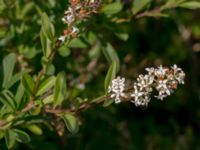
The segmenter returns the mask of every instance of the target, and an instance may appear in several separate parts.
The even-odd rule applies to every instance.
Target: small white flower
[[[133,96],[133,100],[130,101],[132,102],[136,105],[134,106],[145,106],[143,105],[147,106],[150,100],[149,93],[147,92],[141,91],[135,84],[134,87],[134,91],[131,95],[132,98]]]
[[[112,84],[108,87],[108,93],[111,93],[111,96],[110,97],[115,99],[115,102],[116,104],[121,102],[121,98],[123,97],[125,98],[126,96],[124,92],[125,88],[125,78],[122,78],[118,77],[112,80]]]
[[[169,89],[167,85],[168,80],[160,80],[159,79],[158,84],[156,87],[157,90],[162,93],[167,93],[165,94],[170,95],[171,94]]]
[[[155,75],[159,77],[162,76],[164,76],[166,74],[166,70],[168,69],[163,68],[161,64],[158,68],[159,69],[155,69]]]
[[[57,39],[60,40],[62,42],[64,42],[66,38],[66,36],[62,35],[64,36],[61,36]]]
[[[74,22],[75,20],[75,15],[72,8],[70,6],[67,11],[64,12],[64,17],[62,19],[63,22],[69,25],[70,24]]]
[[[155,70],[152,66],[151,68],[147,68],[145,69],[148,73],[149,75],[153,75],[155,72]]]
[[[79,29],[77,27],[73,26],[72,29],[72,33],[76,33],[75,34],[79,33]]]
[[[183,69],[177,67],[177,65],[174,65],[171,67],[174,73],[174,75],[176,79],[179,83],[180,84],[184,84],[185,73],[181,70]]]
[[[160,92],[158,96],[153,96],[156,98],[162,100],[168,96],[164,94],[160,94]]]
[[[184,84],[185,73],[184,72],[180,72],[177,76],[175,76],[177,80],[179,83],[180,84]]]

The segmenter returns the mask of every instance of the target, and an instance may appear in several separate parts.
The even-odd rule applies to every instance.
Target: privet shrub
[[[156,98],[162,100],[166,97],[172,94],[179,84],[184,84],[184,80],[185,74],[182,69],[172,62],[172,67],[163,67],[161,63],[151,64],[156,66],[144,66],[143,70],[147,70],[147,73],[141,74],[128,74],[121,72],[128,66],[123,65],[128,61],[137,61],[128,57],[128,51],[122,52],[126,47],[126,43],[132,35],[129,33],[137,20],[144,18],[144,21],[149,18],[160,19],[164,18],[168,19],[174,15],[173,11],[184,8],[191,9],[195,9],[200,8],[200,2],[196,1],[178,0],[153,1],[149,0],[80,0],[58,1],[54,0],[44,1],[12,0],[0,0],[0,28],[1,64],[0,118],[0,139],[5,140],[8,149],[13,148],[18,142],[23,143],[27,143],[31,141],[31,135],[35,134],[39,136],[43,135],[43,129],[54,130],[61,136],[65,133],[65,124],[67,129],[72,133],[77,133],[81,122],[79,118],[80,113],[96,105],[103,105],[105,108],[113,103],[121,105],[124,102],[132,102],[137,106],[146,107],[152,98]],[[122,56],[126,55],[126,58],[118,57],[118,52]],[[129,47],[131,43],[129,40]]]

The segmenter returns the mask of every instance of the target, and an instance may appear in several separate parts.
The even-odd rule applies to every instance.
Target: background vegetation
[[[64,10],[68,9],[69,3],[67,0],[33,0],[0,0],[0,58],[1,62],[0,69],[1,96],[0,105],[0,121],[5,119],[11,124],[6,124],[7,126],[0,125],[0,149],[3,150],[8,148],[19,149],[55,150],[64,149],[83,149],[108,150],[113,149],[117,150],[144,149],[167,149],[200,149],[200,77],[199,55],[200,49],[200,1],[178,0],[102,0],[101,6],[96,14],[92,14],[87,20],[79,24],[80,32],[78,38],[73,39],[68,45],[64,44],[61,48],[57,49],[53,60],[46,66],[40,39],[41,23],[43,27],[41,13],[44,12],[49,16],[43,20],[50,20],[55,28],[55,32],[54,39],[58,38],[66,27],[61,20]],[[179,87],[174,94],[162,101],[155,100],[153,96],[148,108],[135,107],[133,103],[123,103],[118,105],[112,104],[107,107],[101,105],[97,105],[75,115],[75,121],[72,118],[72,126],[74,121],[79,125],[79,130],[76,134],[69,132],[71,128],[74,132],[78,126],[70,128],[68,123],[69,131],[65,128],[64,123],[51,114],[43,113],[43,104],[38,104],[43,101],[42,96],[37,99],[34,99],[38,105],[37,109],[30,110],[21,113],[27,105],[31,96],[27,93],[29,86],[30,77],[35,80],[42,67],[46,67],[45,77],[51,77],[52,81],[59,78],[55,76],[63,71],[66,75],[67,91],[66,96],[62,102],[62,107],[67,108],[79,108],[80,104],[98,97],[104,95],[104,81],[109,67],[112,61],[116,61],[120,67],[118,74],[132,80],[137,78],[139,74],[143,73],[146,67],[157,66],[161,64],[165,66],[170,66],[176,64],[182,68],[186,74],[185,85]],[[16,62],[13,75],[19,73],[15,83],[5,84],[5,70],[13,69],[9,66],[16,57]],[[16,100],[17,89],[24,89],[25,89],[21,97],[20,101],[16,101],[17,108],[10,108],[6,102],[11,100]],[[16,139],[12,139],[11,129],[17,134]],[[48,46],[53,47],[54,41]],[[53,102],[56,107],[58,102]],[[41,119],[46,117],[46,121]],[[8,137],[6,142],[4,137]],[[8,60],[4,60],[7,56]]]

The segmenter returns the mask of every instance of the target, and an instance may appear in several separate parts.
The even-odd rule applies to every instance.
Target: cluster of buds
[[[76,38],[79,32],[79,28],[77,26],[78,23],[83,20],[89,17],[92,13],[96,13],[98,8],[99,8],[100,4],[100,0],[83,0],[85,1],[77,0],[70,0],[69,2],[70,4],[68,8],[64,13],[62,20],[64,24],[67,24],[67,28],[68,29],[64,30],[63,36],[62,34],[59,38],[60,41],[64,42],[66,38],[71,36]]]
[[[110,93],[110,97],[115,99],[115,103],[118,103],[124,100],[125,101],[129,100],[135,104],[137,106],[147,106],[150,101],[150,97],[153,90],[155,89],[158,93],[158,95],[154,96],[156,98],[160,100],[172,94],[177,87],[178,84],[184,84],[184,82],[185,74],[182,69],[177,67],[177,65],[174,65],[170,68],[166,68],[161,66],[157,68],[146,68],[147,74],[143,75],[139,75],[136,82],[133,85],[133,87],[129,88],[126,87],[125,80],[126,79],[118,77],[115,79],[113,79],[111,84],[109,87],[108,93]]]

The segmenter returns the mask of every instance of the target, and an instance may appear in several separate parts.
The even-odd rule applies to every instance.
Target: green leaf
[[[61,72],[57,75],[56,80],[54,91],[54,105],[55,107],[61,104],[66,97],[67,89],[66,84],[66,80],[65,73],[63,72]]]
[[[43,32],[49,40],[53,42],[54,40],[55,30],[53,25],[48,17],[46,13],[43,12],[41,18],[42,16],[42,28]]]
[[[29,71],[30,70],[26,69],[22,71],[17,73],[13,76],[11,78],[8,82],[5,88],[8,89],[13,86],[16,82],[20,80],[23,75],[29,72]]]
[[[23,85],[21,81],[17,89],[16,93],[15,98],[18,108],[22,105],[23,101],[22,100],[25,90]]]
[[[145,8],[151,1],[152,0],[134,0],[132,10],[133,15],[137,14],[139,12]]]
[[[31,131],[33,134],[38,135],[42,135],[43,133],[42,129],[37,125],[33,124],[31,124],[27,126],[27,129]]]
[[[129,37],[129,34],[127,33],[115,33],[116,36],[120,39],[124,41],[127,41]]]
[[[168,15],[163,13],[157,12],[148,12],[146,16],[151,17],[168,17]]]
[[[79,128],[78,124],[78,120],[77,119],[74,115],[70,114],[64,114],[62,117],[68,129],[71,133],[77,133]]]
[[[103,105],[103,107],[107,107],[111,105],[114,101],[113,99],[109,99],[105,101]]]
[[[36,94],[36,96],[42,95],[43,94],[53,87],[55,83],[55,79],[57,79],[53,76],[49,77],[48,77],[42,80],[40,85],[39,86],[38,90]]]
[[[40,39],[41,43],[44,56],[46,56],[46,52],[47,42],[47,38],[44,33],[42,29],[40,31]]]
[[[5,6],[4,0],[0,0],[0,13],[2,13],[5,8],[6,10],[6,4]]]
[[[0,132],[0,140],[4,138],[4,133],[1,129]]]
[[[71,40],[68,46],[70,48],[86,48],[89,46],[87,44],[83,42],[80,38],[75,38]]]
[[[25,91],[29,96],[33,94],[34,83],[33,79],[29,74],[25,74],[22,79],[22,83],[24,87],[24,89],[27,89]]]
[[[16,55],[13,53],[12,53],[8,55],[3,59],[3,88],[5,88],[12,77],[13,71],[16,61]]]
[[[43,53],[44,56],[48,58],[51,52],[51,42],[45,35],[44,31],[41,29],[40,34],[40,39],[42,47]]]
[[[53,95],[50,95],[48,96],[43,99],[43,104],[45,105],[53,102],[54,98],[53,100]]]
[[[100,99],[101,101],[103,97],[104,99],[105,95],[102,96],[98,97],[92,100],[91,99],[91,103],[96,103],[100,102]]]
[[[10,149],[14,146],[16,138],[16,136],[15,132],[11,129],[7,130],[5,132],[5,138],[6,144],[8,149]]]
[[[61,56],[66,57],[70,55],[71,53],[70,49],[66,46],[65,45],[61,47],[58,49],[58,52]]]
[[[194,1],[188,1],[190,2],[185,2],[180,4],[179,7],[190,9],[200,9],[200,2]]]
[[[5,5],[9,8],[12,8],[16,3],[16,1],[14,0],[3,0]]]
[[[45,119],[38,115],[39,116],[33,115],[24,115],[23,118],[20,119],[15,121],[12,125],[15,126],[19,126],[22,125],[20,126],[24,125],[33,124],[44,123],[47,121]]]
[[[161,10],[172,8],[177,7],[177,5],[181,4],[183,2],[187,0],[168,0],[165,5],[161,7]]]
[[[47,64],[46,67],[45,74],[51,76],[55,74],[55,66],[52,64]]]
[[[116,51],[113,46],[109,43],[106,43],[105,47],[102,49],[105,56],[109,63],[116,62],[116,67],[117,69],[115,70],[119,71],[120,67],[120,63],[118,55],[116,52]]]
[[[21,12],[22,18],[23,18],[31,11],[35,8],[35,3],[34,2],[30,2],[25,5],[24,6]]]
[[[9,107],[13,110],[15,110],[16,106],[16,102],[13,95],[10,91],[6,90],[5,90],[1,92],[0,97],[0,101],[4,104]]]
[[[121,0],[117,0],[117,1],[110,4],[108,4],[102,7],[101,12],[106,14],[109,15],[117,14],[118,13],[122,10],[123,6],[121,2],[119,1]]]
[[[13,129],[14,133],[15,133],[16,139],[18,142],[27,143],[31,141],[29,140],[31,140],[29,135],[25,132],[21,130],[17,129]]]
[[[116,71],[117,73],[116,69],[117,65],[116,67],[116,63],[114,60],[110,67],[107,73],[104,84],[105,92],[107,93],[109,85],[110,85],[112,81],[116,76]]]
[[[101,46],[99,42],[96,43],[96,44],[92,46],[88,54],[91,59],[98,59],[100,57],[101,51]]]

